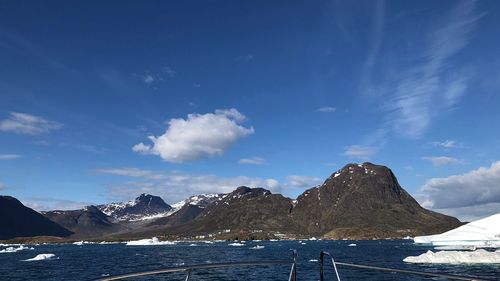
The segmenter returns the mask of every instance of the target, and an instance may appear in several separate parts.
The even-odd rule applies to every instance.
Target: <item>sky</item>
[[[469,220],[500,212],[500,76],[500,2],[490,1],[220,1],[0,1],[0,193],[14,196],[36,210],[75,209],[84,205],[130,200],[144,192],[161,196],[167,203],[174,203],[194,194],[229,192],[241,185],[264,187],[294,199],[306,189],[322,183],[328,176],[348,163],[370,162],[388,166],[396,175],[401,185],[425,207]]]

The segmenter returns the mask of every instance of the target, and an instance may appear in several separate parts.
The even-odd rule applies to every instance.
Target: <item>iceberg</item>
[[[126,246],[136,246],[155,245],[174,245],[177,243],[170,241],[158,241],[160,240],[156,237],[154,237],[150,239],[143,239],[139,240],[131,241],[126,242]]]
[[[241,243],[239,243],[235,242],[237,243],[233,243],[227,244],[230,246],[245,246],[245,244]]]
[[[253,247],[251,247],[251,249],[255,249],[256,250],[265,248],[265,246],[257,245]]]
[[[1,250],[0,249],[0,253],[13,253],[24,250],[34,250],[34,248],[32,247],[26,247],[22,245],[20,245],[20,246],[16,248],[14,247],[9,247],[5,249]]]
[[[409,263],[417,263],[452,264],[460,264],[464,263],[473,264],[483,264],[500,263],[500,250],[493,252],[488,251],[483,249],[472,251],[443,251],[433,252],[429,250],[425,253],[418,256],[411,256],[407,257],[402,261]]]
[[[352,243],[347,246],[352,247],[356,247],[357,245],[358,244]]]
[[[417,244],[425,244],[435,246],[469,246],[479,248],[500,248],[500,213],[463,225],[453,230],[445,232],[441,234],[425,236],[420,236],[414,237],[414,242]]]
[[[57,259],[59,258],[54,255],[56,254],[52,254],[51,253],[47,254],[39,254],[33,258],[24,260],[25,261],[35,261],[46,260]]]

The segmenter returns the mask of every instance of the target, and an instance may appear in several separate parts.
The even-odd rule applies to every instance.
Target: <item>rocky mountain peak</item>
[[[108,204],[98,205],[97,208],[107,215],[116,219],[120,221],[125,221],[140,220],[144,218],[169,212],[172,208],[171,206],[164,202],[161,197],[143,193],[134,200],[126,202],[112,203]]]

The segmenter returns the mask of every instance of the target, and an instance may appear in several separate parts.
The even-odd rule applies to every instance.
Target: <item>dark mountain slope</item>
[[[45,217],[41,214],[23,205],[21,202],[14,198],[9,196],[0,196],[0,239],[8,239],[18,237],[49,236],[54,236],[65,237],[71,235],[72,232]]]
[[[95,206],[86,206],[85,208],[78,210],[61,211],[57,210],[55,211],[45,212],[44,215],[51,220],[76,233],[71,237],[78,238],[85,238],[100,237],[111,233],[115,233],[126,229],[124,226],[118,223],[113,223],[110,221],[108,216],[103,213]]]

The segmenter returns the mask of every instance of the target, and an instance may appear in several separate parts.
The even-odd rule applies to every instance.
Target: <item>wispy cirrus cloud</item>
[[[3,160],[13,160],[18,159],[22,157],[22,155],[16,154],[0,154],[0,161]]]
[[[336,108],[335,107],[325,106],[326,107],[321,107],[315,110],[316,112],[327,113],[331,113],[336,111]]]
[[[238,163],[241,164],[259,165],[261,165],[265,164],[265,159],[260,157],[253,157],[249,158],[245,158],[239,159]]]
[[[435,141],[430,143],[433,145],[433,146],[445,149],[458,148],[462,148],[463,146],[462,144],[457,141],[453,140],[447,140],[443,141]]]
[[[48,120],[42,117],[28,114],[27,113],[11,112],[7,118],[0,121],[0,131],[17,133],[18,134],[34,135],[47,133],[51,131],[60,129],[63,125],[58,122]]]
[[[475,1],[462,1],[457,4],[443,19],[426,38],[428,45],[426,52],[420,56],[414,65],[403,70],[395,82],[396,87],[385,108],[389,113],[389,126],[397,133],[412,138],[420,138],[431,124],[433,118],[444,112],[452,110],[464,95],[471,76],[470,72],[463,69],[450,68],[451,59],[467,46],[469,41],[469,35],[476,25],[481,16],[475,12],[476,6]]]
[[[443,156],[427,156],[420,158],[423,160],[430,161],[433,165],[438,167],[441,166],[452,165],[459,164],[463,163],[463,161],[459,159],[451,157]]]
[[[138,78],[144,83],[148,86],[152,86],[153,84],[157,84],[165,81],[168,79],[172,79],[177,75],[177,71],[172,68],[168,66],[166,66],[155,72],[147,72],[143,74],[141,74],[133,73],[132,76]]]
[[[151,135],[149,138],[153,144],[152,145],[141,143],[134,145],[132,150],[139,153],[157,155],[167,162],[180,163],[223,154],[223,152],[240,139],[254,133],[253,127],[244,127],[241,123],[245,121],[246,117],[237,110],[233,108],[231,109],[217,110],[213,113],[199,114],[194,113],[188,115],[187,119],[177,118],[171,119],[168,123],[168,127],[165,133],[157,137]]]
[[[413,139],[422,137],[436,117],[449,112],[456,108],[467,89],[469,83],[473,76],[471,69],[458,64],[454,59],[469,43],[472,32],[483,14],[476,12],[476,1],[460,1],[455,3],[448,13],[443,15],[440,19],[429,26],[420,30],[412,30],[410,40],[415,43],[407,47],[405,59],[396,61],[376,60],[378,55],[389,56],[382,52],[384,19],[385,15],[383,2],[380,2],[375,11],[372,44],[365,64],[361,92],[366,93],[374,93],[375,98],[384,100],[382,108],[386,116],[383,126],[387,133],[386,136],[395,135]]]
[[[450,176],[445,178],[434,178],[427,180],[425,184],[420,188],[420,193],[417,197],[424,207],[429,208],[450,214],[458,216],[463,219],[475,219],[500,212],[500,160],[487,167],[481,167],[463,174]]]

